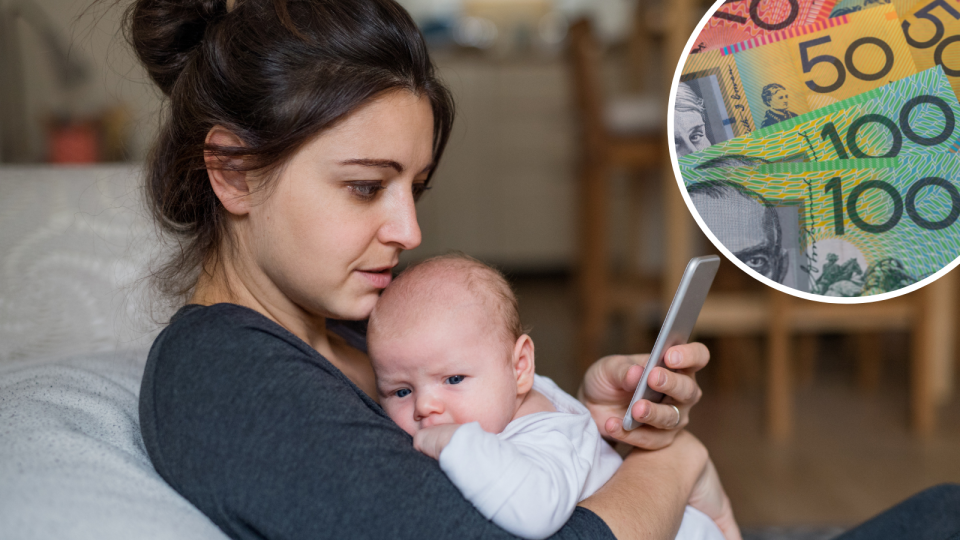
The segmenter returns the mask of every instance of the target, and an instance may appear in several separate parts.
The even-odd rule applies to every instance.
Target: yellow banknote
[[[769,35],[713,51],[691,54],[685,62],[676,96],[674,129],[678,156],[689,154],[838,102],[917,73],[911,49],[907,44],[895,6],[887,4],[803,27]]]
[[[748,100],[753,118],[758,128],[768,127],[782,121],[873,89],[916,73],[917,69],[910,48],[907,44],[894,6],[887,5],[831,19],[826,23],[809,26],[797,31],[785,32],[773,38],[753,40],[722,50],[735,59],[743,90]]]
[[[917,69],[923,70],[936,65],[941,65],[955,94],[960,96],[960,0],[919,0],[902,17],[901,25],[905,39],[909,46]]]

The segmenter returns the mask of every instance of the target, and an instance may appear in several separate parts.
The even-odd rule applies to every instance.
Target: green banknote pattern
[[[697,183],[724,183],[760,195],[768,207],[794,206],[799,209],[799,246],[783,246],[801,254],[795,282],[783,284],[801,290],[827,296],[863,296],[892,291],[914,283],[938,271],[960,255],[960,191],[960,168],[954,162],[938,160],[933,154],[925,161],[890,158],[777,164],[751,168],[715,168],[695,170],[683,177],[688,190]],[[743,244],[737,238],[725,238],[713,231],[723,245]],[[729,227],[727,234],[737,234],[738,227]],[[709,217],[699,213],[708,224]]]
[[[960,138],[957,122],[960,118],[960,107],[947,78],[939,65],[901,80],[797,117],[679,158],[679,165],[684,172],[725,156],[746,156],[740,165],[803,161],[821,161],[875,157],[898,157],[902,159],[926,161],[932,153],[940,153],[943,160],[956,161]]]

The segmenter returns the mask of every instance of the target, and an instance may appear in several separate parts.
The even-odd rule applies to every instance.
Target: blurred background
[[[666,115],[669,87],[683,46],[711,3],[704,0],[400,0],[422,28],[441,73],[456,98],[459,118],[432,191],[419,206],[424,245],[406,255],[405,263],[457,249],[504,269],[518,291],[523,319],[536,343],[538,371],[573,393],[587,365],[603,354],[647,352],[689,256],[716,252],[690,219],[671,172],[667,150]],[[708,445],[742,526],[754,537],[827,538],[920,490],[941,482],[960,482],[960,401],[956,396],[956,291],[952,274],[920,291],[872,306],[833,306],[800,301],[769,290],[724,261],[696,331],[712,352],[711,364],[697,376],[705,395],[695,410],[689,429]],[[163,103],[119,34],[124,2],[91,5],[89,0],[0,0],[0,165],[85,166],[98,162],[140,162],[149,151]]]

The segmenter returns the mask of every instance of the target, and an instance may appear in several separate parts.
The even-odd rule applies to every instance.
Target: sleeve
[[[591,468],[591,462],[582,458],[574,442],[557,428],[565,422],[579,422],[575,416],[555,413],[521,418],[524,426],[505,438],[483,431],[477,423],[466,424],[457,429],[450,443],[440,455],[440,466],[465,497],[486,517],[512,534],[529,539],[543,539],[558,531],[573,513]]]
[[[515,538],[477,512],[441,471],[436,461],[413,450],[411,438],[391,421],[378,406],[313,350],[281,329],[251,323],[241,331],[183,317],[176,336],[165,331],[154,345],[145,373],[141,396],[141,421],[145,446],[159,474],[234,539],[330,539]],[[614,538],[608,527],[593,513],[580,507],[555,537],[559,539]]]

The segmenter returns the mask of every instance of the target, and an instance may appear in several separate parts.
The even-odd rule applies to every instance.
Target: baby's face
[[[376,373],[380,402],[390,417],[411,436],[422,428],[441,424],[479,422],[484,431],[500,433],[512,419],[518,406],[517,376],[512,359],[512,344],[506,344],[497,326],[499,320],[474,299],[450,308],[430,310],[429,314],[415,319],[378,321],[378,327],[369,337],[369,350]]]

